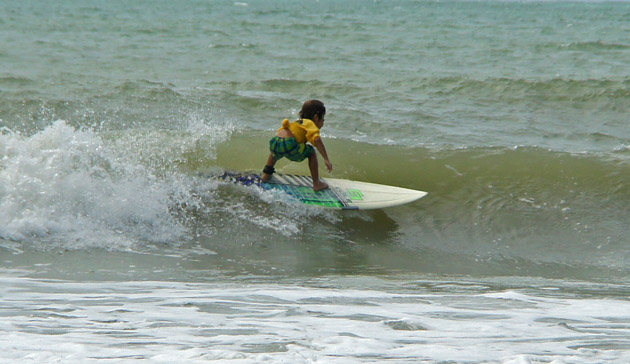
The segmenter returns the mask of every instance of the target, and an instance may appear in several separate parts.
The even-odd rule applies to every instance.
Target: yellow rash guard
[[[284,118],[282,126],[279,130],[284,129],[289,129],[299,144],[300,143],[306,143],[307,141],[314,145],[315,140],[320,137],[320,130],[311,119],[303,119],[292,122]]]

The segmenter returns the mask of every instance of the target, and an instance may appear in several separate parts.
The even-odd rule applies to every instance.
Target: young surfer
[[[327,184],[319,179],[318,161],[313,145],[315,146],[322,156],[329,172],[334,168],[329,160],[324,144],[320,136],[320,130],[324,124],[326,109],[323,103],[318,100],[309,100],[304,103],[299,114],[300,119],[294,122],[284,119],[281,127],[273,138],[269,142],[271,152],[268,158],[267,163],[263,170],[262,180],[265,182],[269,181],[275,171],[274,167],[277,161],[285,157],[292,161],[300,162],[307,158],[313,182],[313,190],[318,191],[328,188]]]

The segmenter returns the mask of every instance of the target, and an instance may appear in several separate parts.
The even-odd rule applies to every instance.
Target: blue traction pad
[[[333,188],[320,191],[313,191],[312,185],[306,183],[303,176],[292,176],[288,175],[284,176],[287,180],[296,179],[295,183],[286,184],[282,183],[271,183],[263,182],[258,174],[248,174],[229,172],[225,172],[218,178],[245,186],[256,186],[265,190],[280,190],[294,198],[305,204],[334,208],[350,208],[344,200],[350,200],[339,197],[341,191],[337,191]]]

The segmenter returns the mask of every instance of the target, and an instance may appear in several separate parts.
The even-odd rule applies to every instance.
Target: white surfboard
[[[312,190],[312,181],[310,176],[275,174],[269,182],[262,182],[258,174],[226,172],[219,178],[245,185],[255,185],[266,190],[281,190],[287,194],[287,198],[296,199],[305,204],[337,209],[354,210],[380,209],[397,206],[415,201],[425,196],[427,192],[378,184],[331,178],[322,178],[331,188],[316,192]]]

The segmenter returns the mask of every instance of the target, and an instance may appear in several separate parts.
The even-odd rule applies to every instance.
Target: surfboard
[[[427,192],[372,183],[330,178],[322,178],[331,188],[315,192],[312,188],[312,180],[310,176],[283,174],[275,173],[269,182],[263,182],[258,174],[250,173],[226,172],[218,178],[246,186],[256,186],[264,190],[278,190],[284,192],[288,199],[297,200],[304,204],[318,206],[326,208],[345,210],[359,210],[380,209],[397,206],[413,202],[425,196]]]

